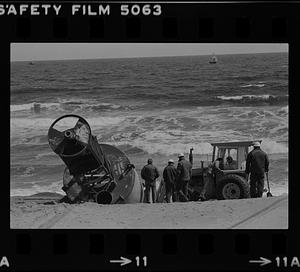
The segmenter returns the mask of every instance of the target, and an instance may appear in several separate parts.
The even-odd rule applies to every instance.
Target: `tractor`
[[[201,167],[197,168],[193,167],[191,179],[188,184],[189,200],[195,201],[201,199],[199,200],[217,199],[221,200],[226,199],[233,199],[250,198],[250,192],[249,184],[246,179],[246,175],[245,171],[246,165],[246,159],[249,151],[249,147],[252,146],[255,141],[238,141],[234,142],[225,142],[211,143],[213,148],[212,157],[212,161],[204,168],[204,161],[201,161]],[[192,162],[193,158],[192,151],[194,149],[190,149],[190,161]]]

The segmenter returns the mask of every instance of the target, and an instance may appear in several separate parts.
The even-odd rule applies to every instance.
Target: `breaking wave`
[[[70,101],[50,103],[44,103],[34,102],[22,104],[16,104],[10,105],[10,111],[13,112],[21,112],[19,111],[33,112],[34,110],[35,105],[39,105],[40,109],[40,112],[53,111],[58,110],[62,111],[73,110],[80,109],[78,110],[83,110],[99,112],[105,111],[122,110],[130,109],[130,107],[123,107],[120,105],[115,104],[111,103],[94,103],[90,100],[82,101],[84,100],[76,100],[72,101],[73,100]]]
[[[11,118],[11,129],[25,128],[28,129],[47,129],[46,132],[50,126],[55,120],[55,118]],[[118,124],[119,123],[123,121],[125,119],[122,117],[92,117],[87,119],[91,127],[100,127]]]
[[[34,184],[32,187],[28,188],[12,188],[10,191],[10,196],[31,196],[31,195],[43,192],[49,192],[56,193],[60,194],[65,195],[65,192],[61,189],[62,185],[62,181],[57,181],[48,185],[44,185]]]
[[[245,105],[249,106],[272,105],[286,105],[288,102],[288,95],[272,95],[268,94],[256,95],[249,94],[230,96],[225,95],[202,97],[198,97],[197,93],[190,95],[194,98],[187,98],[181,94],[174,95],[164,94],[163,93],[158,96],[155,94],[140,93],[132,93],[132,99],[137,99],[136,103],[128,103],[125,105],[119,105],[119,104],[103,102],[99,103],[95,103],[95,99],[61,100],[59,102],[47,103],[32,102],[23,104],[14,104],[10,105],[10,110],[12,114],[24,113],[33,114],[35,105],[39,103],[40,111],[37,113],[53,114],[60,112],[74,112],[84,114],[88,113],[93,114],[100,114],[104,112],[123,112],[137,110],[141,110],[147,108],[173,108],[189,106],[189,107],[198,106],[206,107],[222,105],[245,106]],[[32,116],[37,116],[36,114]]]
[[[244,88],[257,87],[261,88],[265,86],[266,84],[263,83],[265,82],[259,82],[256,84],[250,84],[242,85],[239,87]]]
[[[179,153],[183,153],[188,154],[190,148],[192,147],[194,148],[193,153],[200,155],[212,154],[212,147],[211,143],[207,142],[202,142],[196,143],[198,142],[180,143],[148,143],[141,141],[135,141],[134,145],[127,142],[127,144],[123,143],[116,144],[107,142],[107,144],[111,144],[116,146],[126,153],[129,154],[134,154],[143,153],[152,154],[171,155],[175,155]],[[269,139],[263,139],[261,147],[267,154],[279,154],[284,153],[282,154],[288,153],[288,142],[279,142]]]
[[[14,105],[10,105],[10,111],[13,112],[22,111],[26,111],[33,110],[36,103],[32,102],[33,103],[20,104]],[[56,107],[57,107],[61,104],[57,103],[37,103],[40,105],[41,109]]]
[[[283,102],[287,102],[288,100],[288,95],[279,95],[277,96],[273,95],[265,94],[263,95],[247,95],[227,96],[217,96],[216,98],[220,100],[234,103],[253,104],[257,105],[261,103],[274,104],[279,104]]]

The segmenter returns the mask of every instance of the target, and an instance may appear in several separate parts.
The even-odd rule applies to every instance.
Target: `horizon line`
[[[120,57],[116,57],[88,58],[77,58],[71,59],[73,58],[59,59],[42,59],[14,60],[10,60],[10,62],[31,62],[36,61],[34,62],[43,61],[63,61],[82,60],[96,60],[123,59],[127,59],[146,58],[158,58],[177,57],[189,57],[206,56],[210,56],[214,55],[218,56],[227,55],[243,55],[260,54],[264,54],[283,53],[290,53],[287,51],[276,51],[272,52],[266,52],[240,53],[216,54],[216,53],[191,55],[175,55],[155,56],[140,56]]]

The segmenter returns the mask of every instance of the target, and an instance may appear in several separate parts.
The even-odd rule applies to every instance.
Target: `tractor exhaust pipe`
[[[112,200],[112,194],[107,191],[100,191],[96,196],[96,202],[99,204],[111,204]]]

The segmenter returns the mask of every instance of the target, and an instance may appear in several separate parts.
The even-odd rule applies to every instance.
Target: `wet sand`
[[[286,193],[282,195],[268,198],[232,200],[212,200],[204,202],[168,203],[161,203],[149,204],[145,203],[127,204],[101,205],[91,202],[79,204],[56,203],[59,197],[55,196],[51,197],[11,197],[11,209],[10,213],[11,219],[10,226],[14,229],[43,228],[66,229],[288,229],[288,197]]]

